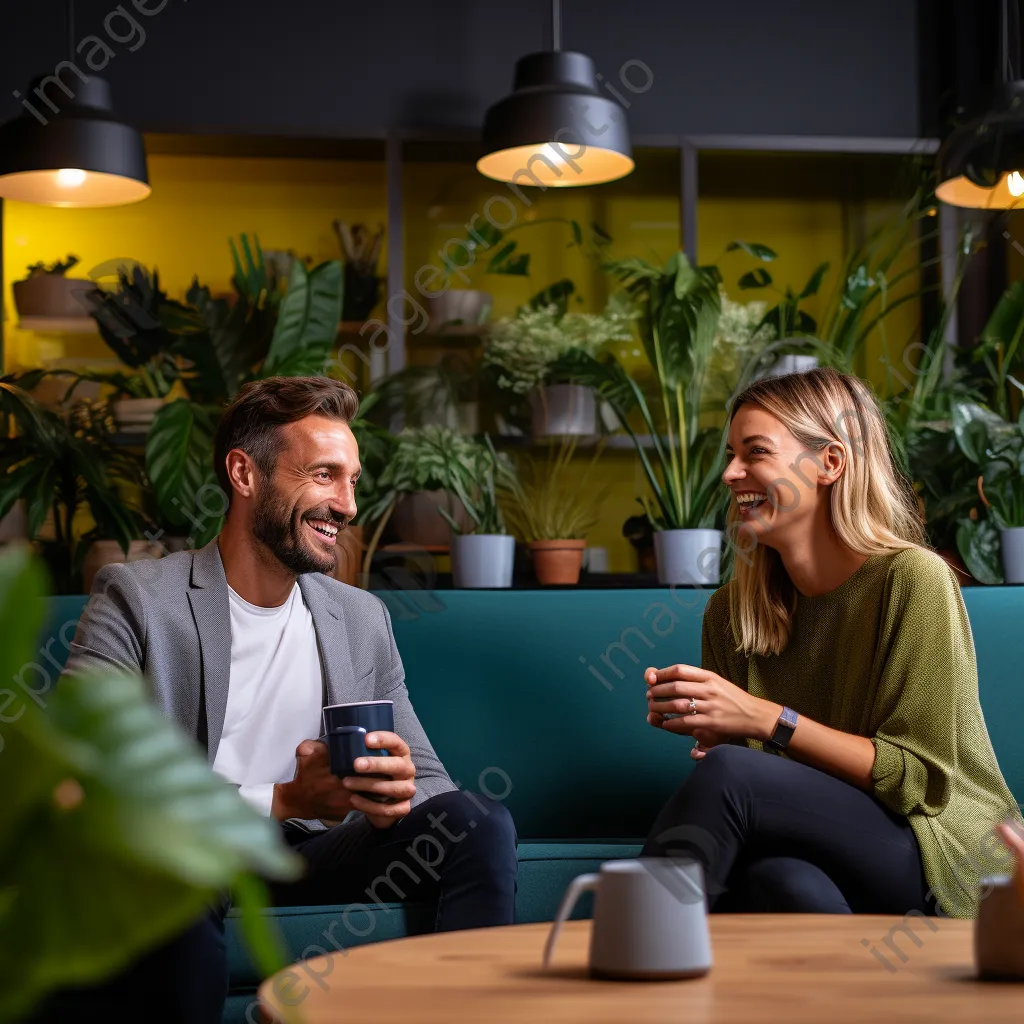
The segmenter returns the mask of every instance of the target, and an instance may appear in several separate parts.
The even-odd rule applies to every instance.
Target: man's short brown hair
[[[218,482],[230,501],[232,490],[226,467],[226,456],[232,449],[238,449],[250,456],[262,475],[268,478],[273,472],[282,447],[279,427],[316,414],[349,424],[358,414],[359,398],[348,384],[326,377],[291,377],[275,376],[244,384],[234,400],[224,413],[217,428],[214,441],[214,460]]]

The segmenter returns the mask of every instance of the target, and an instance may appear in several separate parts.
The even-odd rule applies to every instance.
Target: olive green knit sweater
[[[871,557],[836,590],[816,597],[799,597],[788,645],[780,655],[743,657],[730,627],[729,583],[710,598],[703,621],[703,666],[757,695],[835,729],[870,738],[875,746],[874,795],[894,812],[907,816],[917,838],[928,882],[944,913],[969,918],[976,912],[980,877],[1008,871],[1008,855],[991,832],[994,823],[1019,812],[997,764],[980,707],[975,656],[969,621],[955,577],[945,562],[931,551],[913,549]],[[762,748],[759,741],[747,740],[749,747]]]

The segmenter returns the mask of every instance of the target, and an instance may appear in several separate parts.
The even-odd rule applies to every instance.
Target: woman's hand
[[[679,664],[662,669],[648,668],[646,673],[649,724],[677,734],[693,736],[697,742],[690,756],[699,760],[709,748],[734,738],[769,739],[783,707],[753,696],[715,673],[693,666]],[[678,715],[682,717],[666,719],[665,715]]]

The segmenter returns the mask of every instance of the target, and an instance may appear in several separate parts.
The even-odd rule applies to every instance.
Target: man
[[[378,598],[325,576],[336,567],[337,536],[356,515],[355,489],[360,470],[358,447],[349,425],[359,409],[355,392],[342,382],[319,378],[270,378],[245,385],[221,420],[215,440],[216,471],[230,505],[220,538],[201,550],[106,568],[99,573],[72,646],[67,672],[114,664],[145,673],[157,703],[205,748],[210,764],[258,810],[281,821],[288,841],[308,862],[306,878],[275,893],[278,903],[377,902],[396,898],[438,903],[437,929],[448,930],[512,923],[517,869],[514,828],[504,806],[457,790],[432,748],[411,706],[387,610]],[[222,915],[216,912],[156,958],[185,976],[172,988],[181,993],[181,1019],[218,1021],[226,987]],[[390,778],[338,778],[330,773],[327,747],[319,740],[324,705],[365,700],[393,700],[396,731],[368,735],[368,746],[389,751],[387,757],[358,759],[356,769]],[[369,793],[389,797],[389,804],[367,799]]]

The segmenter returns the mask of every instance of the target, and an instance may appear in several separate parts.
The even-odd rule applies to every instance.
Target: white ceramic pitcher
[[[596,894],[589,958],[590,973],[597,977],[644,980],[699,977],[709,972],[712,962],[701,864],[693,859],[646,858],[638,860],[609,861],[602,865],[599,874],[580,875],[569,885],[558,911],[544,951],[544,967],[549,965],[561,928],[582,893],[590,890]]]

